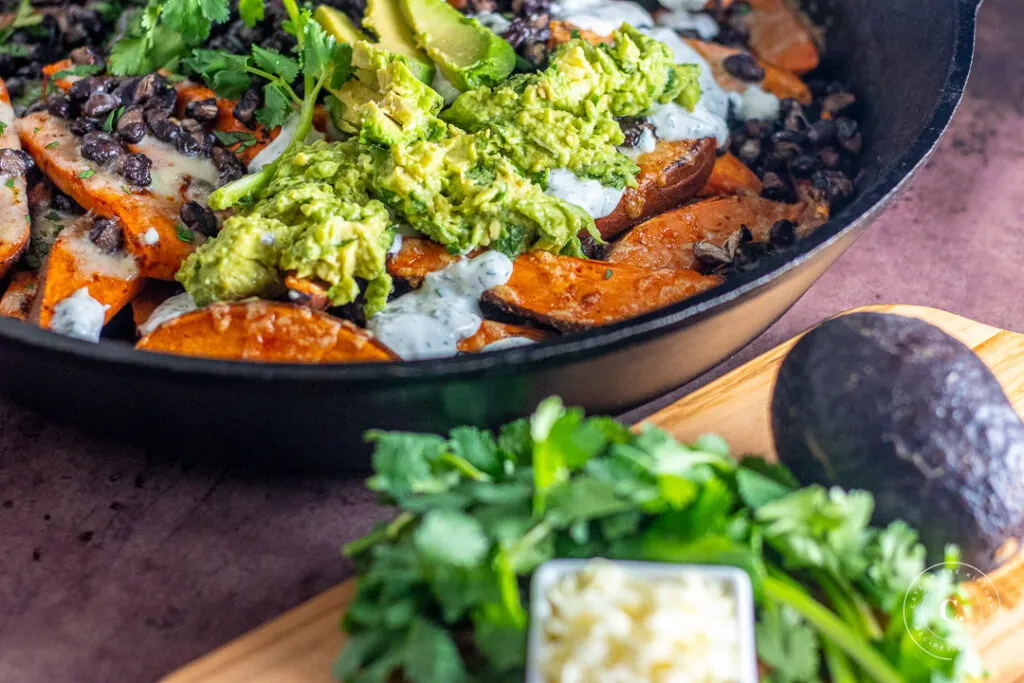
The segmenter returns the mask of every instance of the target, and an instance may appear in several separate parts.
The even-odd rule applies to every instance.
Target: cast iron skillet
[[[234,455],[250,462],[329,469],[362,469],[368,462],[360,436],[368,428],[440,431],[461,423],[493,425],[528,413],[541,398],[554,393],[591,411],[618,412],[663,394],[710,368],[753,339],[791,306],[903,187],[936,146],[961,99],[972,60],[978,0],[820,0],[807,8],[825,27],[834,66],[851,82],[865,107],[860,125],[866,139],[855,199],[791,253],[770,260],[719,289],[641,317],[551,343],[449,359],[390,364],[315,366],[249,364],[137,353],[124,343],[94,345],[63,338],[15,321],[0,319],[0,391],[49,417],[93,430],[181,451]]]

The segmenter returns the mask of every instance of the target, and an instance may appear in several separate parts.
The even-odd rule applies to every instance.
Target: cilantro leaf
[[[256,111],[256,118],[262,124],[270,128],[277,127],[284,123],[289,114],[293,113],[292,102],[285,90],[277,83],[268,82],[263,88],[264,100],[263,106]]]
[[[480,471],[493,475],[501,472],[502,462],[494,438],[489,432],[472,427],[456,427],[449,434],[449,447],[453,455],[464,460]]]
[[[239,0],[238,7],[239,14],[246,26],[251,28],[264,19],[264,4],[263,0]]]
[[[486,555],[490,544],[479,521],[462,512],[440,509],[436,509],[426,513],[420,526],[414,533],[413,538],[415,546],[426,559],[433,562],[460,567],[471,567],[480,563]]]
[[[130,38],[126,37],[117,41],[112,47],[108,59],[108,67],[111,73],[117,75],[129,75],[141,73],[147,70],[149,47],[145,38],[141,37]]]
[[[903,601],[916,578],[924,571],[926,550],[924,546],[918,542],[918,533],[901,521],[897,520],[881,531],[875,532],[865,551],[868,564],[862,584],[865,591],[879,607],[888,612],[894,611]]]
[[[757,654],[760,660],[771,668],[770,680],[779,683],[810,683],[820,681],[819,672],[821,664],[818,639],[814,630],[804,622],[796,612],[784,605],[770,604],[761,610],[756,627]]]
[[[295,79],[299,71],[299,65],[297,61],[278,52],[255,45],[252,48],[252,58],[256,66],[274,75],[280,76],[285,82],[290,83]]]
[[[170,29],[180,34],[185,43],[195,44],[204,41],[209,35],[212,23],[219,23],[227,20],[230,14],[227,0],[164,0],[161,15],[162,22]]]
[[[413,622],[403,645],[403,678],[411,683],[462,683],[466,678],[466,672],[454,641],[445,630],[423,619],[418,619]]]
[[[388,494],[396,500],[400,500],[414,493],[440,492],[447,490],[455,483],[453,479],[436,475],[433,468],[445,450],[445,440],[435,435],[372,431],[366,434],[366,441],[374,444],[373,465],[376,474],[366,483],[371,490]]]

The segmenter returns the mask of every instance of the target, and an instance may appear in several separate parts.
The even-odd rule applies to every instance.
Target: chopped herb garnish
[[[103,67],[97,64],[81,64],[58,71],[51,76],[47,82],[47,93],[51,92],[57,87],[56,83],[65,78],[73,76],[85,76],[97,74],[103,70]]]
[[[6,131],[7,125],[6,123],[2,122],[0,122],[0,135],[1,135]]]
[[[236,152],[239,152],[257,143],[257,139],[254,134],[242,131],[213,131],[216,138],[221,145],[225,147],[229,147],[233,145],[238,145]]]
[[[121,106],[110,112],[104,121],[102,127],[104,131],[109,132],[113,131],[116,121],[121,117],[125,107]]]
[[[41,263],[40,258],[36,255],[31,253],[27,253],[24,258],[25,264],[31,268],[36,269],[40,267]]]
[[[611,279],[613,275],[613,271],[610,269],[606,269],[604,276],[605,281],[606,280]]]
[[[9,178],[4,183],[6,187],[11,188],[13,189],[15,185],[15,181],[14,178]]]
[[[61,215],[55,211],[51,210],[45,216],[46,219],[52,221],[58,221],[64,219]]]
[[[86,179],[91,177],[95,175],[96,171],[92,169],[88,169],[81,171],[78,175],[79,178]]]
[[[38,133],[40,130],[40,128],[38,127],[34,127],[34,133]]]
[[[46,149],[52,149],[58,147],[60,144],[60,142],[55,140],[51,142],[46,145]]]
[[[180,221],[176,226],[176,234],[179,240],[188,243],[194,242],[194,235],[193,231],[182,223]]]
[[[125,185],[121,185],[121,190],[126,194],[132,194],[132,192],[131,188]]]

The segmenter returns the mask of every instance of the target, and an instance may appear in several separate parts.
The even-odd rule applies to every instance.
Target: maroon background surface
[[[150,681],[346,578],[349,568],[336,552],[341,544],[365,533],[383,514],[357,481],[311,479],[256,480],[219,468],[178,462],[50,424],[20,408],[0,400],[0,682],[47,681],[105,682]],[[1000,327],[1024,331],[1024,50],[1024,6],[1016,0],[989,0],[982,10],[977,60],[968,95],[949,136],[910,189],[782,320],[722,368],[735,366],[826,317],[852,306],[883,302],[933,305]]]

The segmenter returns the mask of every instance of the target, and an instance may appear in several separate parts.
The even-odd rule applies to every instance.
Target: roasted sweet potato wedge
[[[45,329],[49,327],[55,305],[81,288],[86,287],[91,297],[108,307],[105,318],[107,322],[130,301],[141,288],[143,283],[136,260],[124,249],[111,254],[104,251],[88,238],[95,217],[88,214],[81,217],[60,233],[40,268],[38,289],[29,319]]]
[[[586,40],[592,44],[597,44],[610,41],[611,37],[591,31],[578,28],[569,22],[558,20],[554,20],[550,22],[550,32],[547,45],[549,49],[553,49],[559,45],[569,41],[573,37],[573,33],[577,32],[580,38]]]
[[[415,287],[419,286],[426,274],[439,270],[453,263],[459,259],[460,255],[449,253],[445,247],[426,238],[414,237],[404,237],[400,250],[388,256],[387,263],[388,272],[394,277],[402,279]]]
[[[285,278],[284,282],[290,301],[304,305],[317,310],[323,310],[327,308],[330,302],[328,296],[330,284],[316,278],[302,278],[293,273],[288,273]]]
[[[709,138],[700,140],[658,141],[654,151],[640,155],[637,161],[640,171],[637,177],[637,188],[628,188],[613,213],[594,221],[603,238],[609,239],[617,235],[629,227],[677,206],[694,197],[711,175],[715,160],[716,141]]]
[[[700,201],[660,215],[635,227],[621,239],[612,245],[607,256],[609,262],[656,269],[670,268],[681,269],[694,269],[698,264],[693,252],[693,244],[701,240],[721,247],[729,237],[744,225],[750,230],[755,241],[766,241],[773,225],[780,220],[787,220],[801,226],[801,231],[811,229],[811,225],[800,223],[806,216],[807,206],[803,204],[786,204],[750,196],[733,196]]]
[[[458,351],[468,353],[474,353],[482,351],[487,345],[506,339],[517,337],[523,337],[536,341],[542,341],[551,337],[551,332],[523,325],[519,325],[489,320],[484,320],[476,333],[458,342]]]
[[[27,321],[36,294],[37,282],[37,275],[35,271],[29,270],[16,270],[12,273],[6,290],[0,299],[0,316],[8,317]]]
[[[191,102],[215,98],[217,103],[218,115],[214,127],[216,131],[224,133],[243,133],[253,136],[252,142],[248,142],[243,148],[241,143],[237,143],[227,148],[237,153],[238,158],[247,164],[280,133],[280,128],[267,129],[258,123],[251,129],[235,117],[234,112],[236,101],[217,97],[213,91],[199,84],[184,82],[177,87],[177,112],[179,117],[184,117],[186,108]]]
[[[266,362],[307,363],[380,362],[397,360],[396,356],[364,330],[348,322],[302,306],[264,301],[250,301],[224,304],[214,304],[170,320],[140,340],[137,349],[163,353],[221,359]]]
[[[30,233],[30,215],[26,182],[24,174],[13,176],[0,175],[0,278],[2,278],[19,258],[29,243]],[[0,148],[6,148],[20,150],[21,146],[15,126],[15,115],[5,83],[0,79]]]
[[[726,153],[717,157],[711,174],[708,180],[698,193],[698,197],[711,197],[743,194],[757,196],[762,192],[762,183],[755,173],[741,161],[731,153]]]
[[[742,20],[749,33],[749,45],[752,52],[760,59],[781,68],[797,74],[804,74],[816,68],[819,62],[819,54],[813,37],[810,32],[795,14],[787,7],[784,0],[748,0],[752,10],[743,16]]]
[[[727,91],[741,93],[754,83],[743,81],[730,74],[723,64],[729,56],[743,53],[744,50],[704,41],[690,39],[686,42],[697,51],[710,64],[715,79],[722,88]],[[757,84],[763,89],[781,99],[791,98],[808,105],[813,99],[810,90],[796,74],[763,61],[758,61],[759,65],[765,70],[765,78]]]
[[[130,187],[123,178],[100,166],[83,158],[79,152],[80,140],[71,133],[64,121],[44,111],[31,114],[18,120],[18,127],[23,145],[54,184],[84,207],[100,214],[118,217],[124,223],[126,244],[137,259],[143,276],[171,280],[185,257],[190,253],[201,236],[192,234],[183,239],[177,229],[180,207],[185,201],[202,199],[218,182],[218,173],[209,159],[187,157],[149,135],[131,150],[142,152],[152,160],[152,184],[147,187]]]
[[[538,250],[516,258],[512,276],[507,284],[487,290],[483,298],[505,311],[568,332],[592,328],[631,318],[682,300],[723,283],[723,278],[684,270],[654,270],[626,265],[554,255]]]

